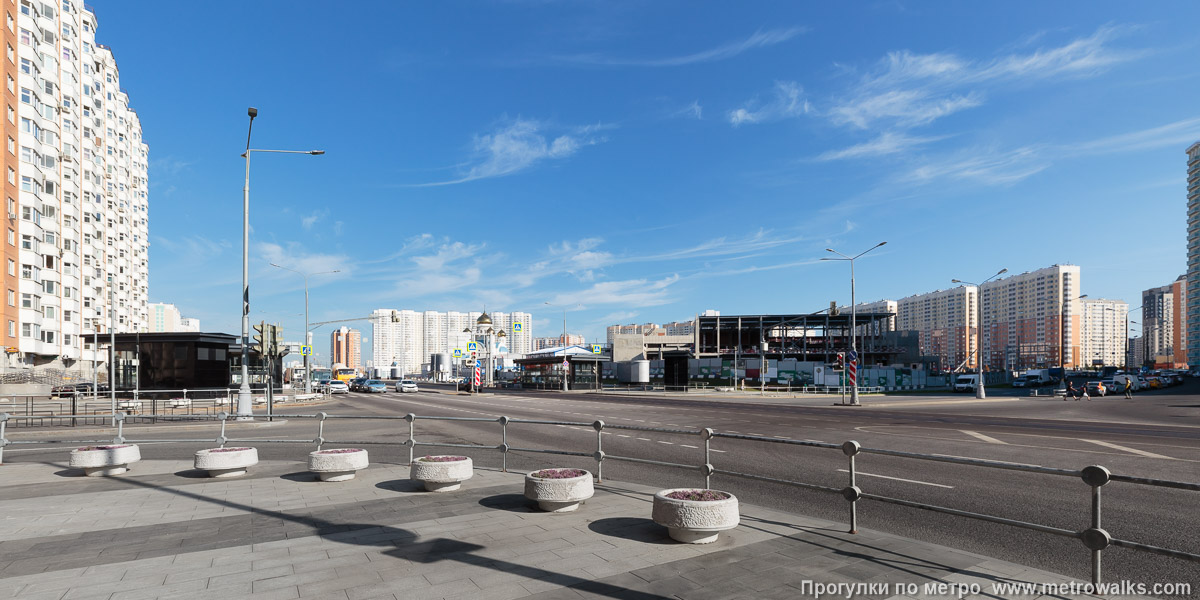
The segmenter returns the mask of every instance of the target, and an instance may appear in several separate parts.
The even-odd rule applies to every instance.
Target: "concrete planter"
[[[363,449],[334,449],[309,452],[309,470],[317,473],[321,481],[346,481],[354,478],[356,470],[366,469],[369,463],[367,450]]]
[[[210,477],[234,477],[246,474],[247,468],[258,464],[258,454],[256,448],[248,447],[239,447],[235,448],[221,448],[200,450],[195,453],[194,460],[194,467],[199,470],[206,470]]]
[[[731,529],[738,525],[740,518],[737,498],[726,492],[681,488],[660,491],[653,497],[652,519],[655,523],[667,527],[671,538],[681,542],[699,544],[716,542],[720,531]],[[719,496],[723,495],[724,499],[708,500],[698,500],[676,499],[667,496],[677,492],[708,492]]]
[[[547,469],[526,474],[524,493],[526,498],[537,502],[541,509],[548,512],[569,512],[577,510],[581,502],[591,498],[594,493],[592,474],[586,470],[572,469]],[[572,477],[562,477],[562,475],[574,472],[583,473]]]
[[[470,479],[473,475],[473,462],[469,457],[453,456],[428,456],[415,459],[410,468],[410,479],[422,482],[427,491],[436,492],[446,492],[458,490],[461,486],[461,482]]]
[[[82,468],[87,476],[110,476],[117,475],[127,472],[129,464],[141,461],[139,446],[130,444],[118,445],[89,446],[76,449],[71,452],[69,463],[70,468]]]

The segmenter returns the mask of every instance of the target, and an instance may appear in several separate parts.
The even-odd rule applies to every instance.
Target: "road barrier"
[[[18,444],[185,443],[216,443],[223,447],[229,443],[270,443],[313,444],[318,451],[325,445],[400,445],[408,448],[410,466],[414,460],[416,447],[439,447],[500,451],[503,471],[507,472],[507,457],[510,452],[538,453],[593,458],[596,462],[596,480],[602,483],[604,461],[619,461],[672,467],[700,472],[708,489],[713,475],[723,475],[773,483],[840,495],[849,502],[849,533],[858,533],[857,501],[868,500],[1005,525],[1080,540],[1091,554],[1091,582],[1097,585],[1102,582],[1102,553],[1107,547],[1114,546],[1200,563],[1200,555],[1112,537],[1102,526],[1102,487],[1113,481],[1146,486],[1200,492],[1200,484],[1114,474],[1103,466],[1091,465],[1078,470],[864,447],[855,440],[839,444],[720,432],[710,427],[696,430],[609,424],[601,420],[586,422],[528,419],[469,417],[394,415],[277,414],[280,419],[317,419],[317,436],[313,439],[240,439],[227,437],[226,424],[237,416],[222,411],[213,418],[220,422],[220,434],[215,438],[175,439],[129,439],[124,437],[125,413],[96,416],[114,419],[117,434],[111,439],[79,440],[50,439],[28,440],[9,440],[6,436],[8,422],[41,418],[0,413],[0,465],[5,447]],[[1089,487],[1091,503],[1090,528],[1079,531],[864,492],[857,484],[857,458],[861,455],[875,455],[1081,479]],[[721,438],[840,451],[848,459],[848,485],[839,488],[748,473],[718,469],[711,461],[711,440]],[[609,454],[603,450],[603,434],[606,429],[698,436],[703,442],[703,463],[689,464]],[[595,452],[590,452],[515,447],[508,444],[508,427],[515,424],[585,427],[595,430]],[[499,423],[500,443],[496,445],[417,441],[416,421]],[[408,438],[402,442],[365,440],[332,440],[325,437],[326,422],[331,419],[402,420],[408,423]],[[63,419],[86,419],[95,417],[66,415]]]
[[[182,417],[196,417],[202,419],[213,419],[222,410],[229,411],[236,408],[238,388],[202,388],[198,389],[167,389],[118,391],[115,395],[115,407],[118,412],[125,414],[130,422],[152,422],[178,420]],[[79,392],[45,395],[0,395],[0,411],[5,411],[14,416],[25,416],[34,418],[22,420],[22,424],[53,425],[63,423],[73,426],[80,425],[113,424],[111,418],[114,407],[114,397],[108,390],[95,393]],[[287,395],[281,387],[272,391],[270,404],[264,389],[253,390],[253,403],[260,406],[287,401],[303,402],[326,398],[328,393]]]

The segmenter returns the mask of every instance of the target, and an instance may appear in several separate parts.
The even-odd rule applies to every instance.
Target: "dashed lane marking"
[[[681,446],[682,447],[694,449],[698,449],[698,447],[696,446],[684,444],[680,444]]]
[[[1176,459],[1163,455],[1111,443],[1099,440],[1085,439],[1080,440],[1113,449],[1122,451],[1145,457],[1172,460]]]
[[[988,443],[1009,445],[1008,443],[987,435],[975,431],[967,430],[959,430],[963,433]]]
[[[648,438],[635,438],[642,441],[652,441]]]
[[[928,482],[874,474],[856,471],[856,476],[864,476],[873,477],[897,481],[925,485],[953,490],[954,486],[947,485]],[[850,471],[842,469],[837,469],[838,472],[847,473]]]
[[[672,442],[664,441],[659,440],[658,443],[663,444],[670,445],[674,445]]]

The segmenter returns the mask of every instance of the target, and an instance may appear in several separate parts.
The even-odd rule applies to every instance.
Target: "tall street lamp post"
[[[977,307],[977,341],[976,357],[977,367],[977,375],[976,398],[981,399],[986,398],[984,379],[983,362],[983,347],[984,343],[983,330],[983,285],[1007,272],[1006,267],[979,284],[975,284],[956,279],[952,279],[952,283],[971,285],[977,286],[977,297],[976,301]]]
[[[823,258],[819,260],[840,261],[849,261],[851,269],[851,307],[852,311],[851,320],[851,359],[854,363],[855,372],[851,392],[851,406],[860,406],[858,391],[858,375],[857,371],[858,359],[856,345],[856,311],[855,286],[854,261],[873,250],[888,243],[883,241],[853,257],[850,257],[827,247],[827,251],[838,255],[842,258]]]
[[[250,157],[252,152],[321,155],[325,152],[319,150],[303,151],[256,149],[250,148],[253,121],[258,115],[257,108],[249,107],[247,113],[250,119],[248,129],[246,149],[242,156],[245,160],[245,181],[243,191],[243,252],[242,261],[243,273],[241,359],[241,379],[238,394],[237,414],[238,420],[252,420],[252,400],[248,373],[249,351],[249,260],[248,256],[249,226],[249,203]]]
[[[548,302],[544,302],[545,306],[560,307],[563,309],[563,332],[562,336],[563,356],[563,392],[568,391],[568,383],[569,369],[567,355],[567,343],[568,345],[566,330],[566,314],[568,305],[559,305]],[[576,307],[580,306],[577,303]]]
[[[305,319],[304,339],[303,344],[308,347],[311,353],[311,335],[309,331],[309,304],[308,279],[309,275],[315,275],[339,273],[341,270],[335,270],[312,273],[306,273],[270,262],[271,266],[299,274],[303,277],[304,281],[305,311],[304,315]],[[304,352],[303,357],[305,384],[305,394],[311,393],[311,375],[309,369],[309,354]]]

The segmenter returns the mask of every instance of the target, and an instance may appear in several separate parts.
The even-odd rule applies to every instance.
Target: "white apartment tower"
[[[898,330],[914,330],[918,332],[919,346],[921,355],[938,357],[943,367],[949,369],[976,367],[977,321],[977,288],[973,286],[962,286],[954,288],[906,297],[894,302],[895,308],[888,306],[874,306],[880,303],[865,305],[872,308],[884,308],[896,311],[894,328]]]
[[[0,0],[7,14],[4,35],[6,42],[7,114],[5,119],[8,222],[6,250],[6,347],[12,355],[15,346],[21,366],[83,367],[105,357],[92,351],[93,332],[145,330],[148,322],[147,147],[143,142],[140,122],[120,84],[120,75],[111,49],[96,42],[97,18],[90,8],[74,0],[55,2]]]
[[[1114,366],[1123,366],[1127,342],[1127,325],[1128,305],[1125,301],[1102,299],[1083,299],[1081,303],[1082,311],[1081,359],[1078,364],[1087,367]]]
[[[982,298],[986,339],[983,354],[986,365],[992,368],[1077,367],[1086,364],[1081,345],[1083,322],[1080,298],[1080,268],[1075,265],[1055,265],[994,281],[983,285]]]
[[[449,312],[378,309],[371,314],[372,331],[372,363],[381,369],[395,364],[406,374],[419,374],[432,355],[443,353],[451,354],[454,349],[466,350],[474,334],[463,331],[469,329],[473,331],[481,312]],[[503,313],[489,313],[496,332],[505,331],[505,343],[509,354],[526,354],[532,351],[531,314],[523,312]]]

